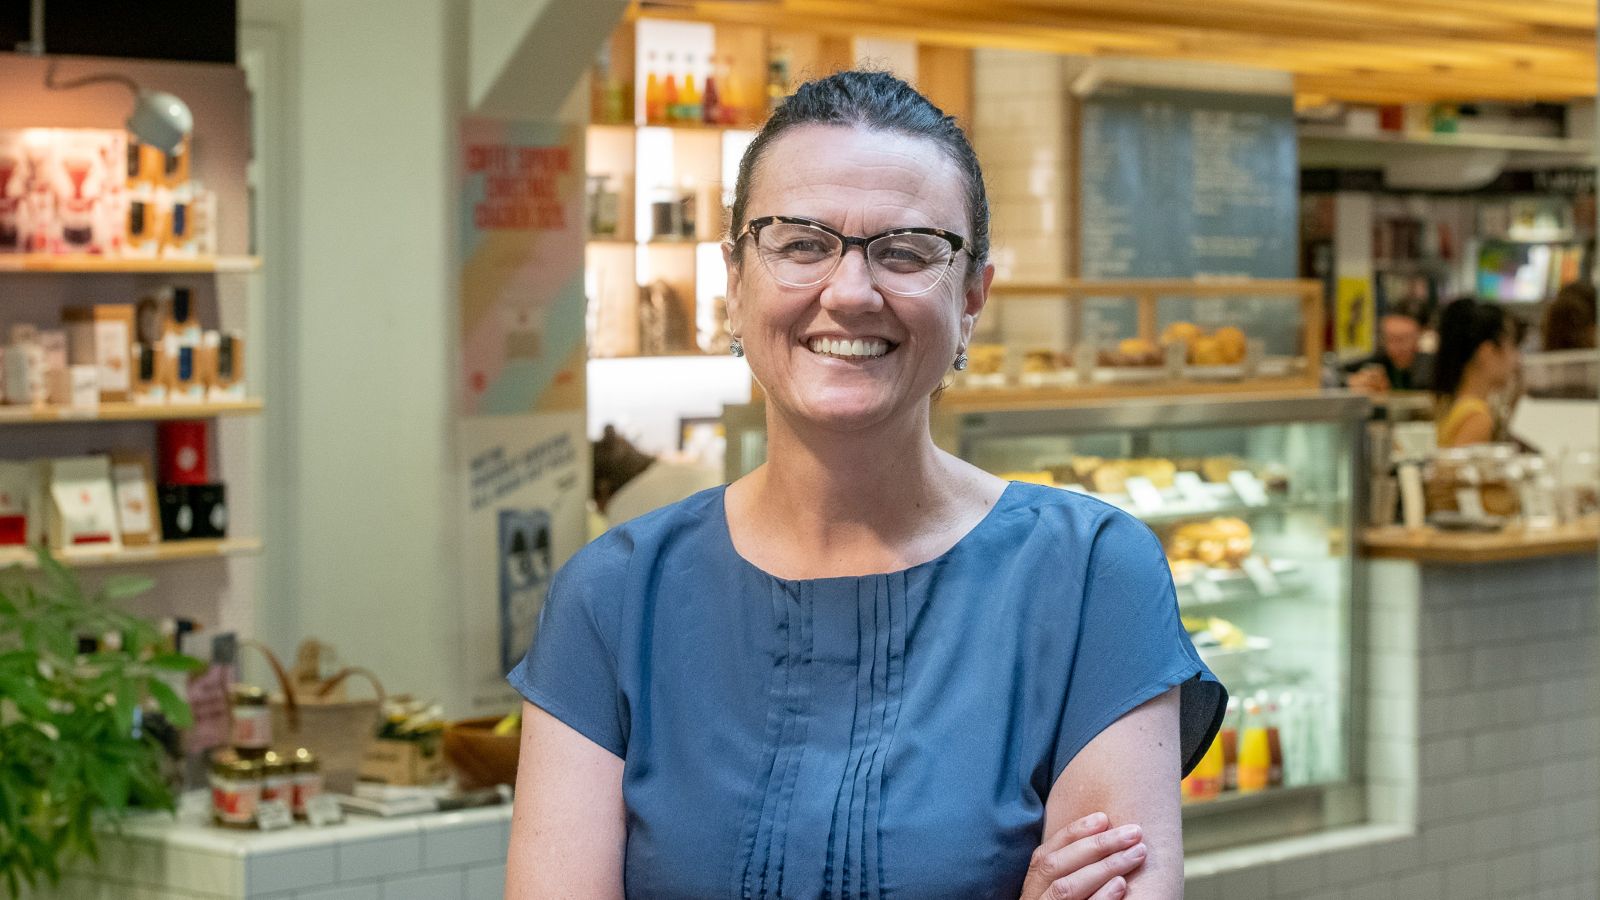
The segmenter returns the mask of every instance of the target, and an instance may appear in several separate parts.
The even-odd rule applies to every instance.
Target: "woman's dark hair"
[[[974,275],[987,260],[989,249],[989,211],[981,169],[972,146],[952,116],[947,115],[906,82],[884,71],[849,70],[804,83],[775,110],[746,150],[740,164],[729,226],[729,239],[737,237],[746,224],[746,209],[754,174],[769,146],[790,129],[811,124],[854,126],[924,138],[933,142],[957,165],[965,181],[969,246],[976,261],[969,271]],[[734,246],[731,255],[736,263],[742,261],[742,243]]]
[[[1486,343],[1498,343],[1514,333],[1514,326],[1504,308],[1496,304],[1477,300],[1471,297],[1462,297],[1445,306],[1440,318],[1438,351],[1435,364],[1434,391],[1439,397],[1452,397],[1457,393],[1467,366],[1480,346]]]
[[[1586,282],[1573,282],[1564,285],[1546,310],[1541,326],[1543,347],[1545,351],[1593,349],[1597,316],[1596,287]]]

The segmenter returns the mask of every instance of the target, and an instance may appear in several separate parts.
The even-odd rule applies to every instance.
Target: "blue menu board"
[[[1292,97],[1112,85],[1084,101],[1081,111],[1079,235],[1080,269],[1084,278],[1294,277],[1297,269],[1298,161]],[[1293,353],[1299,336],[1297,305],[1258,298],[1247,300],[1178,300],[1161,304],[1161,324],[1184,319],[1209,328],[1231,323],[1268,342],[1268,353]],[[1108,299],[1090,301],[1085,321],[1093,339],[1105,340],[1134,333],[1137,315],[1130,302]]]

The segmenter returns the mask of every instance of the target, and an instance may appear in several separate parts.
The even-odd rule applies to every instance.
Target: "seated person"
[[[1441,317],[1437,375],[1435,392],[1439,400],[1439,413],[1436,423],[1438,447],[1443,448],[1458,447],[1495,441],[1499,428],[1490,399],[1504,390],[1515,381],[1519,360],[1517,323],[1501,306],[1467,297],[1454,301],[1445,308]]]
[[[654,457],[642,451],[618,433],[612,425],[606,425],[601,438],[592,445],[593,478],[592,497],[606,527],[614,526],[722,483],[722,473],[716,469],[696,462]],[[591,523],[592,533],[597,523]]]
[[[1390,391],[1421,391],[1433,389],[1435,357],[1421,351],[1420,344],[1425,328],[1425,317],[1419,305],[1412,303],[1397,303],[1380,318],[1380,351],[1345,367],[1347,388],[1364,393],[1384,393]]]
[[[1542,350],[1548,352],[1596,348],[1597,299],[1595,286],[1584,282],[1572,282],[1563,286],[1546,310],[1541,324]]]

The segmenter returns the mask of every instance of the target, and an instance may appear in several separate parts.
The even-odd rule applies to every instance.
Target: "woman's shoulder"
[[[1126,544],[1131,543],[1159,549],[1160,543],[1149,526],[1135,516],[1119,507],[1095,497],[1074,490],[1014,481],[1006,493],[1015,495],[1010,504],[1023,515],[1014,518],[1021,527],[1031,530],[1043,529],[1045,535],[1063,550],[1080,555],[1105,543]]]
[[[705,530],[720,527],[722,492],[726,486],[718,485],[628,520],[609,529],[579,550],[564,567],[578,574],[598,575],[621,572],[641,554],[653,555],[669,544],[686,537],[693,539],[700,537]]]

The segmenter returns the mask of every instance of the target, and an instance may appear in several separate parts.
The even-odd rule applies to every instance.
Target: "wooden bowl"
[[[443,748],[447,762],[457,774],[461,789],[470,790],[502,784],[515,785],[521,734],[516,732],[502,736],[493,735],[492,730],[501,717],[481,717],[461,720],[451,724],[444,733]]]

